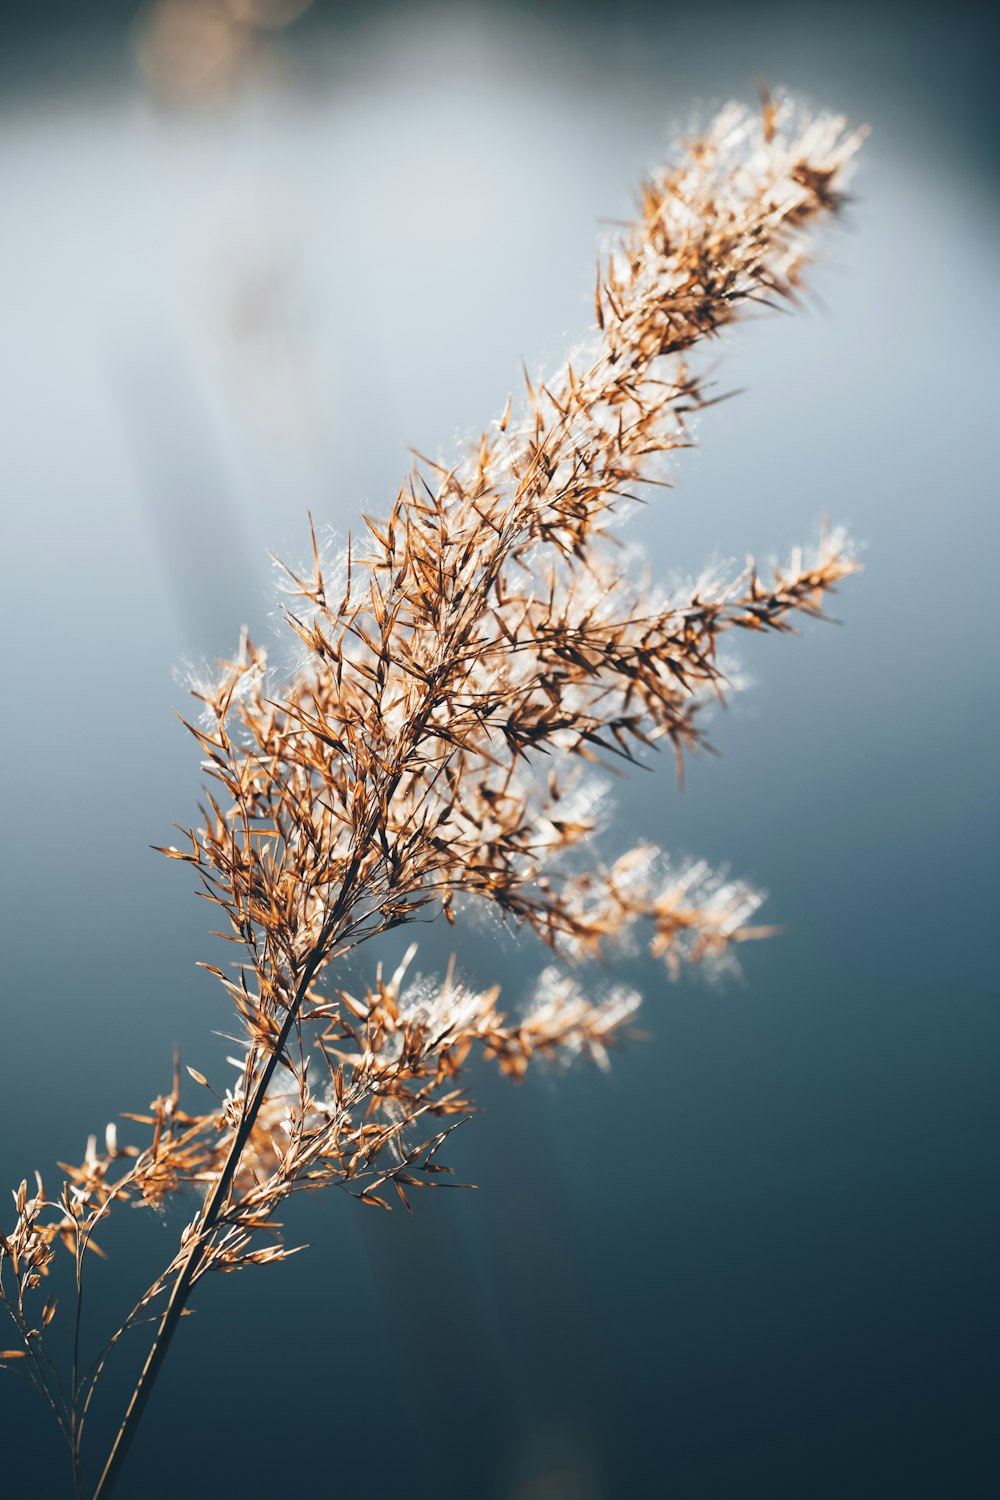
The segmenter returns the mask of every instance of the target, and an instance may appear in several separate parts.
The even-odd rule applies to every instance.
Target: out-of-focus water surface
[[[713,722],[720,758],[694,761],[682,796],[666,762],[620,788],[611,844],[648,834],[761,883],[783,936],[745,951],[742,981],[713,986],[630,959],[621,974],[645,990],[647,1040],[616,1056],[611,1074],[538,1075],[518,1091],[482,1073],[483,1113],[457,1137],[452,1160],[478,1193],[427,1195],[413,1221],[328,1198],[295,1206],[289,1233],[313,1246],[288,1264],[205,1286],[148,1411],[122,1492],[149,1500],[291,1494],[616,1500],[620,1497],[987,1496],[997,1489],[996,827],[996,128],[984,102],[993,38],[979,10],[814,5],[730,8],[315,5],[285,30],[244,20],[296,6],[169,7],[37,8],[12,18],[0,69],[2,517],[4,675],[0,1177],[80,1156],[87,1133],[168,1086],[171,1052],[218,1071],[231,1020],[196,958],[212,957],[206,913],[182,871],[148,851],[196,813],[198,755],[170,713],[185,706],[177,665],[227,653],[244,621],[259,635],[274,627],[268,552],[304,556],[307,510],[340,533],[390,502],[412,446],[446,453],[500,411],[521,367],[552,366],[588,324],[597,220],[629,213],[631,186],[680,130],[730,95],[752,98],[756,72],[874,126],[846,226],[827,234],[811,282],[823,305],[742,327],[721,346],[720,380],[747,393],[704,417],[675,489],[629,523],[657,573],[697,573],[709,555],[767,554],[814,537],[823,511],[852,527],[867,568],[837,599],[842,624],[744,647],[753,686]],[[64,1462],[37,1397],[0,1371],[5,1494],[59,1496]],[[127,1282],[177,1229],[135,1212],[88,1307],[94,1339]],[[464,971],[524,993],[540,955],[483,928],[458,939]],[[423,968],[446,963],[452,937],[421,930]]]

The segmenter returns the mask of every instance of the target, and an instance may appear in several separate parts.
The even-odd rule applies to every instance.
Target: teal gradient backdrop
[[[137,1439],[124,1495],[161,1500],[292,1495],[572,1500],[991,1496],[998,1491],[997,901],[996,356],[997,124],[983,101],[995,54],[985,13],[971,6],[458,6],[315,5],[236,89],[186,110],[154,100],[134,65],[134,6],[37,8],[12,18],[0,67],[2,504],[4,691],[0,1178],[80,1156],[88,1132],[168,1086],[172,1051],[218,1075],[232,1021],[197,959],[217,956],[185,874],[148,851],[197,814],[198,754],[170,713],[186,706],[176,667],[229,652],[244,621],[262,637],[275,627],[268,551],[304,556],[307,510],[340,534],[393,496],[410,446],[447,452],[501,411],[521,365],[551,367],[587,327],[598,221],[628,215],[631,187],[681,131],[729,96],[752,97],[756,73],[874,126],[847,221],[823,239],[810,303],[793,317],[755,317],[717,348],[720,384],[746,393],[704,416],[672,490],[628,523],[656,575],[696,574],[711,556],[768,555],[815,536],[823,512],[852,528],[866,567],[837,598],[840,625],[746,646],[740,662],[754,683],[712,721],[720,757],[695,760],[680,794],[666,759],[617,788],[612,844],[645,833],[763,884],[782,936],[746,950],[742,978],[716,986],[630,959],[621,973],[644,990],[646,1040],[615,1056],[612,1072],[476,1083],[485,1112],[458,1135],[452,1160],[477,1193],[428,1195],[412,1221],[336,1198],[295,1205],[288,1233],[313,1247],[287,1264],[204,1287]],[[6,1494],[61,1496],[63,1462],[40,1403],[6,1373],[0,1388]],[[94,1337],[177,1225],[130,1213],[87,1310]],[[486,925],[457,938],[463,970],[523,994],[541,955]],[[418,930],[424,971],[444,966],[456,939],[433,926]]]

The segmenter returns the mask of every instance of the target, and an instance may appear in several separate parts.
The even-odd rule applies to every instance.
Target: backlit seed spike
[[[246,634],[213,683],[198,685],[195,736],[208,782],[197,827],[164,854],[197,867],[201,896],[219,908],[220,937],[241,949],[236,976],[209,962],[237,1018],[230,1078],[203,1110],[184,1108],[177,1056],[170,1091],[88,1146],[52,1201],[23,1181],[14,1196],[15,1220],[0,1236],[0,1291],[23,1347],[0,1357],[33,1365],[37,1342],[61,1313],[41,1289],[60,1244],[82,1265],[105,1218],[121,1203],[161,1208],[183,1194],[196,1208],[122,1333],[157,1312],[153,1353],[95,1499],[107,1500],[155,1373],[194,1287],[204,1276],[282,1259],[281,1210],[292,1191],[332,1186],[383,1209],[450,1174],[435,1158],[472,1107],[463,1084],[468,1061],[483,1054],[515,1081],[539,1061],[589,1060],[602,1069],[630,1028],[639,997],[618,984],[593,997],[578,984],[573,965],[645,947],[674,976],[688,963],[721,968],[737,946],[771,931],[756,920],[760,894],[697,863],[674,863],[649,841],[601,857],[592,843],[604,824],[617,835],[606,787],[588,774],[595,764],[622,774],[666,747],[682,779],[686,756],[708,746],[701,710],[730,689],[719,651],[728,632],[787,633],[804,616],[821,616],[830,592],[856,569],[845,537],[824,524],[817,553],[728,577],[714,571],[672,597],[660,596],[615,546],[614,523],[622,501],[670,486],[665,456],[690,445],[688,420],[720,399],[695,363],[699,348],[755,301],[787,299],[799,281],[809,229],[840,206],[860,136],[833,119],[808,120],[761,92],[761,117],[730,109],[671,166],[642,185],[637,218],[596,262],[595,329],[571,362],[533,383],[524,367],[524,395],[450,466],[415,454],[386,519],[367,519],[365,557],[347,539],[343,598],[332,607],[311,514],[312,575],[291,573],[286,623],[300,657],[284,682],[262,681],[267,662]],[[387,980],[380,965],[371,984],[349,980],[343,965],[363,942],[440,911],[453,927],[481,908],[547,943],[554,956],[520,1015],[493,987],[466,986],[454,960],[441,981],[415,975],[412,944]],[[80,1428],[53,1386],[52,1401],[73,1445]]]

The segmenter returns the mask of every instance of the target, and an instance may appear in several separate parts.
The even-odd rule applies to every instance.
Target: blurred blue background
[[[0,63],[2,533],[5,670],[0,1179],[81,1157],[87,1133],[168,1087],[171,1051],[218,1077],[230,1022],[222,994],[193,962],[215,955],[186,873],[148,851],[197,814],[198,755],[170,712],[186,705],[176,668],[229,653],[243,621],[260,637],[274,629],[269,552],[304,557],[307,508],[338,533],[391,502],[411,445],[448,454],[501,410],[521,365],[552,367],[588,324],[598,220],[629,215],[632,187],[682,132],[732,95],[752,100],[756,73],[873,126],[847,222],[823,238],[806,311],[744,324],[721,347],[720,381],[748,392],[705,416],[673,490],[629,523],[658,575],[696,573],[711,555],[768,554],[815,537],[822,511],[852,528],[867,568],[836,600],[843,623],[744,647],[753,686],[712,722],[720,758],[692,762],[682,795],[666,762],[619,789],[614,842],[655,834],[676,854],[703,856],[763,885],[784,936],[744,951],[742,980],[715,986],[630,959],[620,975],[644,989],[647,1039],[618,1054],[607,1077],[585,1068],[511,1088],[482,1069],[475,1085],[485,1112],[457,1136],[451,1160],[479,1192],[425,1195],[412,1222],[333,1197],[295,1205],[288,1234],[313,1246],[285,1266],[205,1285],[148,1411],[121,1493],[153,1500],[317,1494],[542,1500],[695,1497],[990,1496],[998,1492],[997,821],[996,186],[995,43],[985,11],[969,5],[341,5],[282,0],[155,0],[155,4],[11,8]],[[62,1495],[64,1460],[38,1398],[0,1373],[5,1495]],[[177,1225],[129,1212],[89,1307],[92,1338],[164,1252]],[[463,970],[523,996],[540,961],[537,951],[485,927],[458,939]],[[446,963],[451,934],[420,930],[424,970]]]

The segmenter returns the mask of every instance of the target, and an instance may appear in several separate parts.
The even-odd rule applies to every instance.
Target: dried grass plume
[[[301,645],[298,669],[280,684],[267,673],[264,650],[245,636],[215,683],[200,686],[201,718],[190,724],[210,783],[200,821],[164,853],[191,867],[234,954],[231,967],[207,965],[231,999],[243,1040],[228,1082],[176,1067],[170,1091],[89,1146],[51,1198],[38,1178],[16,1190],[14,1224],[0,1236],[0,1292],[17,1334],[1,1360],[27,1371],[47,1400],[68,1443],[75,1493],[109,1497],[182,1312],[203,1278],[283,1258],[279,1213],[290,1193],[336,1186],[376,1209],[403,1204],[448,1175],[441,1148],[469,1108],[462,1071],[477,1053],[517,1080],[535,1059],[585,1055],[601,1065],[639,1002],[627,988],[585,995],[573,973],[574,961],[642,943],[674,973],[684,963],[714,962],[754,935],[757,894],[698,865],[680,869],[647,843],[597,859],[592,840],[598,813],[583,774],[594,762],[630,763],[643,747],[668,745],[677,764],[702,742],[701,707],[727,687],[717,653],[728,631],[788,631],[800,615],[820,615],[826,594],[855,568],[841,533],[827,532],[817,552],[763,576],[755,567],[683,597],[655,598],[624,569],[613,539],[617,510],[638,487],[665,483],[664,457],[689,445],[688,419],[712,399],[691,358],[749,305],[795,298],[813,223],[838,210],[862,134],[766,97],[761,118],[733,106],[642,188],[636,221],[598,260],[592,333],[571,362],[515,399],[451,467],[419,457],[383,519],[369,519],[338,560],[325,561],[314,537],[311,567],[286,573],[285,619]],[[540,936],[554,952],[527,1013],[512,1015],[497,989],[471,990],[454,971],[437,983],[410,981],[411,956],[356,994],[345,989],[340,961],[351,949],[431,909],[452,923],[477,902]],[[107,1216],[124,1202],[156,1206],[183,1193],[193,1208],[174,1251],[92,1365],[83,1362],[80,1312],[85,1270]],[[81,1454],[95,1388],[122,1334],[155,1315],[147,1359],[95,1489],[84,1491]],[[46,1287],[58,1247],[68,1248],[77,1279],[70,1374],[58,1375],[46,1342],[57,1308]]]

